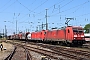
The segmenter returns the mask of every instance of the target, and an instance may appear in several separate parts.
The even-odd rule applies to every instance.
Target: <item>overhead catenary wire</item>
[[[74,0],[70,0],[70,1],[63,5],[64,6],[59,7],[59,9],[60,9],[64,7],[72,2]],[[50,15],[50,17],[56,15],[56,14],[60,14],[62,12],[59,10],[59,12],[53,15]],[[52,14],[52,13],[51,12],[51,14]]]
[[[83,5],[87,4],[89,2],[89,0],[85,2],[76,6],[73,7],[68,9],[64,11],[62,11],[53,15],[49,15],[51,17],[56,15],[67,11],[72,9],[77,8],[74,12],[76,12],[78,9],[80,9]],[[89,13],[86,14],[83,14],[79,16],[88,15]],[[66,3],[62,8],[67,5]],[[70,1],[70,2],[67,3],[71,3],[73,0]],[[79,8],[76,7],[79,7]],[[61,7],[60,7],[61,8]],[[61,16],[61,15],[60,15]],[[64,15],[65,16],[65,15]],[[61,17],[60,17],[61,18]]]
[[[73,11],[74,12],[68,13],[70,14],[75,13],[86,4],[90,2],[90,1],[87,1],[81,4],[74,8],[78,8]],[[83,14],[79,16],[75,16],[73,17],[78,17],[89,14],[90,13],[85,13],[87,14]],[[66,15],[68,15],[67,13]]]
[[[38,6],[34,9],[32,11],[36,10],[36,9],[45,4],[48,0],[45,1]]]
[[[48,8],[48,10],[52,8],[54,8],[52,7],[63,2],[64,1],[66,0],[59,1],[61,0],[58,1],[58,2]],[[44,12],[46,12],[44,11],[46,10],[42,11],[36,14],[40,14]],[[40,18],[42,19],[46,18],[44,17]]]
[[[64,12],[71,11],[69,10],[74,9],[85,4],[89,2],[90,1],[87,1],[83,3],[73,7],[60,12],[60,13],[59,12],[54,14],[50,15],[51,16],[49,17],[54,16],[56,15]],[[61,7],[60,6],[60,8],[61,8]]]
[[[32,12],[33,12],[33,17],[35,17],[35,15],[34,14],[37,13],[33,11],[35,10],[41,6],[49,0],[46,0],[37,7],[35,9],[31,10],[20,2],[20,1],[17,0],[17,2],[28,10],[29,10],[29,17],[30,17]],[[26,15],[22,17],[21,19],[25,17],[26,16],[28,15],[26,13]]]
[[[37,7],[33,10],[32,11],[33,13],[37,13],[34,15],[37,15],[43,13],[45,11],[42,11],[39,13],[34,12],[34,10],[38,8],[48,1],[49,0],[47,0],[42,3]],[[59,4],[64,1],[66,0],[61,0],[63,1],[59,1],[50,7],[48,9],[52,8],[54,5]],[[26,15],[22,17],[21,19],[25,17],[26,16],[28,15],[26,13]],[[29,13],[30,16],[29,17],[32,15]],[[35,1],[36,1],[37,0],[35,0]],[[25,6],[24,5],[24,7],[25,7]],[[27,8],[27,7],[26,6],[26,8]],[[43,16],[43,18],[44,18],[44,17]]]
[[[47,0],[42,3],[31,12],[36,13],[35,16],[33,13],[33,17],[34,17],[38,14],[44,13],[43,12],[43,11],[39,13],[34,12],[34,10],[35,10],[41,6],[49,0]],[[49,9],[53,8],[53,6],[61,3],[66,0],[61,0],[63,1],[59,1],[50,7],[49,8]],[[27,13],[26,15],[21,18],[22,19],[26,16],[28,15]],[[31,14],[29,12],[29,16],[30,18]],[[46,18],[44,17],[42,18],[40,19],[42,19]],[[26,6],[22,5],[23,6],[27,8]],[[21,4],[20,1],[19,3]],[[17,1],[18,1],[19,0],[17,0]],[[30,10],[29,9],[29,11],[30,11]]]
[[[18,0],[16,1],[26,9],[29,11],[31,11],[31,10],[19,1]],[[28,14],[24,14],[26,15],[22,17],[22,18],[26,16],[27,15],[30,17],[31,16],[30,13],[26,13]],[[31,4],[31,5],[35,3],[34,2],[37,0],[34,0]]]
[[[31,6],[37,1],[35,0],[29,5]]]
[[[0,13],[4,11],[14,4],[16,1],[16,0],[14,2],[4,9],[0,12]]]
[[[52,12],[48,12],[48,14],[50,16],[50,18],[52,18],[55,17],[55,19],[58,19],[56,17],[58,17],[58,16],[60,17],[60,20],[63,16],[66,17],[66,16],[69,16],[70,14],[72,14],[72,16],[74,16],[76,19],[78,19],[78,17],[81,18],[82,16],[84,19],[83,20],[85,19],[86,21],[90,21],[89,18],[86,18],[87,15],[90,15],[90,13],[85,11],[85,9],[83,10],[84,12],[80,14],[80,13],[78,13],[78,15],[77,15],[77,12],[79,12],[79,10],[81,10],[82,7],[84,7],[84,6],[86,7],[85,5],[86,5],[87,3],[90,3],[88,1],[90,1],[90,0],[86,0],[86,2],[84,0],[83,3],[82,2],[79,2],[79,4],[75,6],[74,4],[72,7],[69,7],[67,9],[62,10],[63,7],[62,6],[67,7],[67,5],[70,5],[70,3],[69,4],[67,4],[69,1],[72,1],[72,0],[69,0],[67,3],[66,0],[62,0],[62,2],[61,2],[60,4],[59,3],[61,0],[57,2],[58,4],[52,4],[52,6],[51,7],[49,6],[48,7],[50,7],[50,8],[48,8],[49,11],[52,11],[53,9],[56,9],[53,13]],[[45,9],[43,11],[40,10],[40,11],[36,11],[43,6],[42,5],[40,6],[41,3],[31,9],[30,9],[31,7],[29,7],[24,4],[23,4],[24,5],[23,7],[25,8],[26,10],[28,10],[27,14],[26,12],[23,12],[24,13],[22,16],[21,11],[20,11],[20,17],[18,17],[18,15],[19,13],[15,12],[16,13],[16,16],[15,17],[17,16],[18,17],[18,20],[24,20],[26,22],[27,20],[32,21],[35,20],[36,21],[37,20],[38,21],[38,18],[44,21],[45,20]],[[29,8],[30,10],[33,10],[33,9],[37,8],[37,9],[32,12],[32,14],[30,13],[30,11],[28,10]],[[65,13],[65,15],[63,15],[64,14],[64,12],[69,12],[69,14]],[[36,4],[33,2],[31,4]],[[38,17],[40,15],[42,14],[42,16]],[[66,3],[63,2],[63,1],[65,1]],[[19,4],[23,2],[20,2]],[[46,0],[42,1],[43,2]],[[60,7],[58,7],[60,5]],[[24,7],[24,6],[26,6],[26,7]],[[38,6],[40,6],[39,8]],[[22,11],[24,11],[23,9]],[[38,12],[40,12],[40,14]],[[56,14],[58,12],[58,14]],[[76,13],[76,15],[74,13]],[[20,0],[17,1],[20,1]],[[15,4],[16,2],[14,3]],[[51,20],[51,19],[48,19]],[[40,1],[41,2],[41,0]],[[61,3],[63,3],[61,4]],[[12,6],[12,7],[14,7]],[[59,10],[61,10],[59,11]],[[4,12],[4,13],[6,13]],[[61,14],[61,13],[63,13]],[[26,15],[24,16],[24,15]],[[54,15],[52,16],[52,15]],[[67,15],[65,16],[65,15]],[[31,20],[31,19],[33,19]],[[35,1],[36,1],[36,0]],[[71,2],[72,3],[72,2]],[[66,5],[65,4],[66,4]],[[32,5],[33,6],[33,5]],[[27,8],[26,7],[27,7]],[[37,7],[38,7],[38,8]],[[62,7],[62,8],[61,7]],[[28,9],[27,9],[28,8]],[[57,8],[57,9],[56,8]],[[7,10],[7,9],[6,10]],[[5,11],[5,10],[4,10]],[[54,14],[55,14],[55,15]],[[61,22],[62,22],[62,21]]]
[[[65,12],[69,10],[71,10],[71,8],[66,10],[60,12],[60,13]],[[31,14],[29,13],[30,14],[26,14],[29,15],[30,18]],[[61,10],[62,5],[60,8]],[[53,7],[55,5],[54,3]],[[74,8],[73,6],[72,10]],[[66,4],[67,5],[69,2]],[[50,17],[52,16],[51,14]],[[74,0],[70,0],[72,1]],[[65,6],[64,4],[63,6]],[[48,0],[46,0],[46,1],[47,1]],[[77,10],[78,10],[78,9],[77,8]],[[35,12],[34,11],[34,13],[35,13]],[[58,12],[58,14],[59,14],[59,13]],[[35,14],[35,16],[36,16],[36,15]]]
[[[18,3],[24,7],[29,11],[31,11],[28,13],[33,13],[31,12],[36,13],[34,10],[38,9],[40,6],[44,5],[44,2],[45,4],[48,0],[45,1],[38,6],[32,10],[31,10],[19,1],[17,0]],[[35,1],[36,1],[37,0],[35,0]]]
[[[1,8],[0,6],[0,9],[4,8],[8,3],[10,3],[11,0],[9,0],[9,1],[5,3]]]
[[[50,18],[51,16],[54,16],[58,14],[68,11],[69,10],[79,7],[78,9],[75,10],[73,13],[75,12],[81,7],[85,4],[89,2],[89,0],[83,3],[68,9],[52,15],[50,15]],[[73,0],[70,1],[71,1],[59,8],[60,9],[67,5],[67,4],[71,3]],[[81,6],[79,7],[79,6]]]
[[[67,10],[70,10],[77,7],[77,6],[72,8],[71,8],[64,11],[61,11],[60,13],[67,11]],[[29,15],[29,18],[31,15],[30,13],[25,15]],[[68,4],[63,5],[64,6]],[[57,14],[59,14],[58,12]],[[84,2],[87,3],[87,2]],[[81,4],[80,7],[82,4]],[[26,9],[27,9],[27,6]],[[54,6],[55,4],[53,6]],[[80,6],[78,5],[78,6]],[[60,8],[61,9],[61,7]],[[52,15],[50,17],[51,17]],[[17,0],[18,1],[18,0]],[[47,1],[47,0],[46,1]],[[72,1],[72,0],[71,0]],[[89,1],[89,0],[88,1]],[[25,7],[25,6],[24,6]],[[35,12],[34,13],[35,13]],[[35,14],[36,15],[36,14]],[[56,15],[56,14],[55,15]]]
[[[17,2],[29,11],[31,12],[31,10],[27,7],[17,0],[16,0]]]
[[[54,6],[63,2],[64,1],[66,0],[64,0],[60,1],[60,0],[58,2],[49,7],[48,10],[49,10],[54,7]],[[37,14],[40,14],[44,12],[45,10],[42,11]]]
[[[48,8],[48,10],[52,8],[55,7],[56,4],[57,4],[61,4],[60,3],[66,0],[61,0],[63,1],[60,1],[55,4]],[[70,1],[61,7],[60,6],[60,5],[59,6],[59,7],[58,10],[59,8],[59,12],[60,14],[60,9],[72,2],[74,0],[72,0]],[[50,15],[49,15],[50,17],[52,16]],[[50,14],[52,14],[51,12]],[[55,9],[56,8],[54,8],[54,9]],[[38,12],[38,14],[39,14],[39,13]]]

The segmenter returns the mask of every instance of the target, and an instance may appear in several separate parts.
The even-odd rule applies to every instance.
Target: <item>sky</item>
[[[35,27],[38,27],[38,30],[41,30],[41,28],[39,28],[39,25],[43,24],[41,23],[46,24],[46,9],[47,11],[47,17],[48,29],[54,28],[55,27],[59,28],[65,26],[66,18],[73,18],[73,19],[69,21],[68,25],[75,26],[79,26],[83,27],[87,24],[90,23],[90,0],[0,0],[0,33],[4,32],[2,31],[5,30],[5,24],[6,26],[8,36],[9,34],[13,34],[13,32],[16,32],[16,24],[17,26],[17,33],[21,31],[24,32],[28,31],[31,32],[36,30],[37,28]],[[45,27],[45,25],[43,29],[47,29]]]

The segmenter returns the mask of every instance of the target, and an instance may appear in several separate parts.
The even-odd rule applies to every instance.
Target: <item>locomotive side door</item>
[[[66,40],[69,40],[70,38],[70,29],[66,29]]]

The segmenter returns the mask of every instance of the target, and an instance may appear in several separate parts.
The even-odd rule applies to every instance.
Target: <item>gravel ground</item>
[[[0,60],[3,60],[13,51],[14,47],[12,44],[2,42],[3,46],[3,48],[6,48],[6,50],[1,51],[0,49]],[[15,53],[12,58],[12,60],[26,60],[26,59],[25,56],[26,58],[25,52],[26,51],[22,48],[18,47]],[[45,56],[38,53],[31,51],[29,51],[32,57],[32,60],[41,60],[42,56]],[[32,47],[35,46],[33,47],[44,49],[42,47],[38,47],[34,45],[31,45]],[[27,45],[29,46],[30,44]],[[1,43],[0,42],[0,44],[1,44]],[[52,58],[52,60],[53,60],[53,59]]]
[[[3,60],[13,51],[14,47],[12,44],[1,42],[3,43],[0,43],[1,44],[3,44],[3,51],[2,52],[0,48],[0,60]],[[5,47],[6,49],[5,51],[4,49]]]
[[[20,47],[17,49],[13,59],[12,60],[26,60],[25,50],[23,48],[21,48]],[[29,51],[32,57],[32,60],[41,60],[42,56],[45,56],[36,52],[37,52]],[[26,43],[23,43],[25,45],[26,44],[27,46],[36,47],[36,48],[44,49],[49,51],[52,51],[53,50],[47,49],[47,48],[43,48],[44,47],[36,46],[36,45],[32,45],[27,43],[27,44]],[[71,47],[66,47],[66,48],[71,48]],[[51,60],[55,60],[55,59],[51,59]],[[66,60],[70,60],[70,59],[66,59]],[[79,48],[76,48],[76,49],[79,49]],[[65,57],[62,57],[62,58],[65,58]],[[85,50],[87,50],[85,49]],[[60,56],[61,57],[61,56]]]
[[[16,51],[12,59],[13,60],[26,60],[25,49],[21,48],[22,47],[17,47]],[[32,51],[29,51],[32,57],[31,56],[32,60],[41,60],[41,57],[42,55]]]
[[[12,60],[26,60],[25,49],[21,48],[22,47],[17,47],[16,51],[12,58]]]
[[[30,50],[31,57],[32,55],[32,60],[41,60],[42,58],[43,56],[44,58],[44,55],[31,51]],[[53,51],[52,50],[45,48],[39,46],[28,44],[26,45],[29,46],[37,48],[44,49],[49,51]],[[52,59],[50,60],[54,60],[56,59]]]
[[[17,47],[16,53],[14,55],[12,59],[13,60],[26,60],[25,50],[23,48],[19,47]],[[42,56],[45,56],[40,54],[39,53],[31,51],[29,51],[32,57],[31,56],[32,60],[41,60]],[[38,48],[44,49],[46,48],[38,47],[34,45],[26,44],[29,46],[35,47]],[[53,60],[55,59],[50,59]],[[49,50],[48,48],[47,50]]]

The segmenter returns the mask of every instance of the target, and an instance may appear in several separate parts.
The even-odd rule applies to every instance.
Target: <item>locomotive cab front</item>
[[[77,44],[81,45],[85,43],[84,32],[84,30],[80,27],[76,27],[72,28],[73,30],[73,41],[71,41],[75,44]]]
[[[75,45],[81,45],[85,43],[84,31],[82,27],[74,26],[73,27],[71,26],[69,27],[67,27],[66,30],[66,40],[70,43],[74,44]]]

